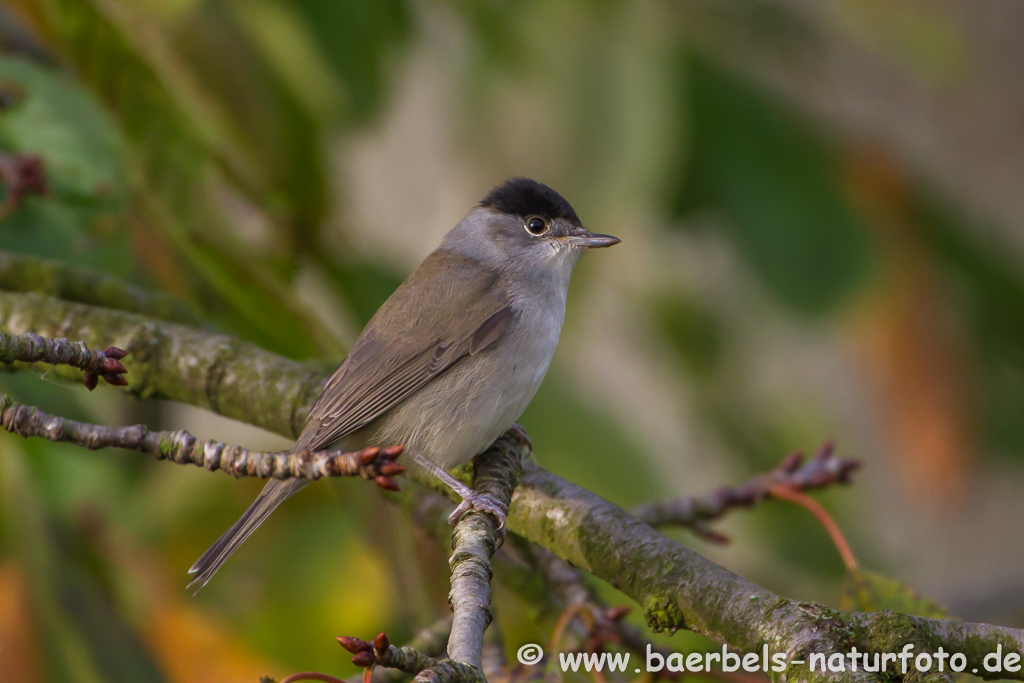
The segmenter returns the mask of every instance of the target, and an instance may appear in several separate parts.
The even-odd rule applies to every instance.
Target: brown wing
[[[434,252],[409,277],[375,314],[345,359],[330,379],[310,414],[310,424],[319,426],[307,445],[314,449],[320,448],[364,426],[405,399],[467,354],[475,354],[499,338],[514,319],[507,284],[496,272],[485,269],[476,261],[446,252]]]

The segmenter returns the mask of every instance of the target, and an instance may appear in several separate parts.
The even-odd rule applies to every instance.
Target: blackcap
[[[503,526],[507,510],[498,502],[476,492],[454,479],[446,470],[471,460],[514,424],[533,397],[549,367],[564,318],[568,284],[575,265],[585,250],[616,245],[620,239],[587,231],[568,202],[550,187],[526,178],[512,178],[494,189],[445,236],[442,242],[381,306],[323,389],[293,450],[335,448],[354,450],[370,446],[404,445],[403,464],[421,466],[449,484],[464,500],[450,520],[454,522],[471,508],[492,512]],[[303,479],[271,480],[241,518],[210,547],[189,570],[195,575],[190,584],[202,588],[241,543],[284,501],[309,482]]]

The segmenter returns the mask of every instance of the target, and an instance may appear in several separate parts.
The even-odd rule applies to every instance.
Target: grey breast
[[[534,396],[548,369],[556,346],[564,312],[564,296],[561,305],[550,307],[538,314],[519,310],[506,332],[486,349],[477,354],[464,356],[449,369],[390,411],[374,427],[372,441],[378,445],[402,443],[445,468],[465,463],[488,446],[517,420]]]

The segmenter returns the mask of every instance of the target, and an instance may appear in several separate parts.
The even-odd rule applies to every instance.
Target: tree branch
[[[487,683],[479,668],[449,659],[439,659],[426,655],[411,647],[395,647],[385,633],[379,633],[372,643],[351,637],[338,637],[339,643],[353,655],[352,662],[358,666],[369,668],[378,666],[397,670],[415,676],[416,683]]]
[[[0,423],[6,431],[24,437],[41,437],[54,442],[68,442],[93,450],[112,447],[144,453],[181,465],[192,464],[211,471],[222,470],[236,477],[276,478],[280,479],[360,476],[374,481],[381,489],[394,490],[398,488],[392,477],[406,469],[394,461],[403,450],[400,445],[384,448],[370,447],[354,452],[332,450],[312,452],[307,449],[296,452],[259,452],[213,440],[201,441],[185,430],[155,431],[143,425],[108,427],[50,415],[35,407],[18,403],[0,393]]]
[[[708,522],[718,519],[732,509],[740,507],[748,508],[775,497],[772,488],[782,486],[801,491],[825,488],[838,484],[848,484],[854,471],[860,467],[859,460],[835,457],[833,441],[824,443],[810,460],[804,462],[802,453],[792,453],[786,456],[774,470],[757,476],[737,487],[723,487],[707,494],[683,497],[662,502],[646,504],[633,508],[632,515],[654,527],[671,526],[686,526],[707,540],[717,543],[728,543],[728,538],[705,526]]]
[[[354,654],[353,663],[366,667],[379,666],[416,674],[416,680],[440,683],[479,683],[485,681],[483,670],[484,633],[492,620],[490,604],[490,583],[493,573],[491,561],[503,535],[492,515],[476,510],[469,510],[456,525],[452,538],[450,607],[453,613],[446,659],[436,659],[414,648],[393,648],[383,633],[378,636],[371,649],[366,641],[348,637],[339,638],[340,643]],[[511,430],[502,436],[474,461],[472,486],[477,493],[489,496],[507,506],[517,483],[522,461],[522,450],[526,445],[519,430]]]
[[[510,533],[506,542],[493,556],[494,575],[505,587],[536,611],[538,617],[561,618],[575,610],[579,618],[579,606],[590,616],[590,625],[584,624],[580,618],[570,619],[564,630],[570,630],[589,652],[606,642],[616,643],[640,655],[646,655],[648,647],[666,658],[671,651],[654,644],[639,628],[624,620],[630,608],[622,606],[609,606],[588,582],[583,572],[548,550],[532,543],[517,534]],[[433,491],[409,489],[386,497],[404,510],[416,526],[429,537],[443,545],[449,545],[452,531],[447,521],[448,515],[455,507],[452,501]],[[485,633],[484,672],[489,681],[495,680],[488,668],[488,640],[495,629],[493,624]],[[679,679],[680,673],[663,670],[655,675],[655,679]],[[729,674],[712,670],[706,674],[730,681]],[[409,645],[432,656],[437,655],[411,643]],[[756,675],[742,680],[765,680]],[[385,674],[395,675],[397,670],[385,670]],[[347,683],[359,683],[353,679]],[[398,679],[388,678],[395,683]]]
[[[868,672],[810,672],[807,666],[792,663],[814,652],[846,652],[851,645],[871,652],[892,652],[894,644],[920,639],[923,648],[941,644],[949,651],[962,651],[981,677],[1024,680],[1024,672],[986,672],[981,658],[1001,645],[1004,653],[1024,654],[1024,631],[987,625],[911,617],[893,612],[853,613],[785,599],[750,582],[681,545],[602,498],[539,467],[525,467],[512,499],[507,524],[511,531],[545,547],[566,560],[613,585],[641,605],[650,627],[667,632],[686,627],[739,651],[753,652],[766,645],[771,653],[784,653],[789,663],[783,675],[788,680],[875,680]],[[33,295],[0,293],[0,326],[17,333],[32,331],[42,334],[82,339],[95,348],[115,345],[133,352],[129,389],[140,396],[158,396],[186,402],[293,437],[298,433],[326,375],[323,370],[284,359],[241,341],[127,313],[62,302]],[[434,487],[425,477],[410,473],[417,480]]]
[[[445,654],[445,648],[451,628],[452,620],[450,615],[440,619],[430,626],[422,630],[405,646],[399,650],[412,650],[414,654],[402,661],[430,662]],[[332,683],[364,683],[366,677],[361,674],[344,680],[318,672],[303,672],[289,675],[281,683],[304,680],[328,681]],[[359,639],[347,637],[339,637],[338,642],[351,653],[358,656],[362,652],[373,653],[373,644]],[[399,683],[404,680],[405,671],[398,668],[384,668],[372,678],[378,683]],[[265,676],[260,679],[262,683],[276,683],[276,678]],[[384,633],[377,637],[388,638]]]
[[[605,640],[619,644],[635,653],[646,655],[648,645],[664,657],[671,653],[664,648],[654,645],[641,629],[623,619],[630,609],[622,606],[609,606],[588,582],[583,572],[545,548],[540,547],[511,532],[506,542],[493,556],[494,575],[507,589],[518,595],[523,602],[535,609],[539,617],[559,617],[581,605],[589,605],[593,623],[590,628],[577,619],[572,619],[568,626],[579,640],[594,641]],[[446,521],[455,504],[438,493],[431,491],[408,489],[400,493],[386,495],[388,499],[400,506],[426,535],[444,545],[449,545],[452,530]],[[487,670],[487,638],[495,630],[493,625],[485,634],[484,670],[489,681],[493,678]],[[681,674],[662,670],[654,678],[677,679]]]
[[[418,633],[404,646],[432,658],[443,658],[446,654],[447,642],[451,632],[452,616],[446,616]],[[403,672],[398,669],[384,669],[375,676],[376,683],[398,683],[403,680]]]
[[[53,365],[64,365],[84,371],[84,383],[90,390],[94,389],[100,377],[114,386],[127,386],[127,381],[124,376],[128,369],[119,361],[127,355],[125,351],[112,346],[102,351],[90,351],[83,342],[72,342],[64,338],[45,338],[31,332],[19,335],[4,334],[0,331],[0,363],[10,364],[18,362],[33,363],[41,362]]]
[[[138,314],[68,302],[32,293],[25,294],[0,291],[0,327],[11,333],[33,332],[48,337],[69,337],[84,342],[91,348],[119,347],[130,354],[131,371],[127,390],[136,397],[169,399],[196,406],[293,438],[298,436],[329,372],[327,365],[301,363],[275,355],[251,343],[226,335],[153,319]],[[49,375],[77,382],[82,380],[80,371],[57,365]]]
[[[492,574],[491,560],[502,536],[494,516],[472,509],[457,524],[453,537],[453,553],[450,559],[451,575],[451,589],[448,600],[454,616],[448,647],[449,658],[482,670],[481,656],[484,632],[492,619],[490,608],[490,581]],[[525,444],[516,430],[511,430],[503,435],[477,459],[474,466],[473,489],[479,493],[494,498],[506,506],[510,503],[522,464],[522,450]]]

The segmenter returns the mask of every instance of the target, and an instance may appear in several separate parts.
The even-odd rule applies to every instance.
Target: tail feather
[[[275,479],[268,482],[260,494],[236,523],[229,528],[189,569],[189,574],[196,574],[187,586],[196,588],[196,594],[207,583],[230,556],[280,504],[308,483],[307,479],[293,479],[281,480]]]

